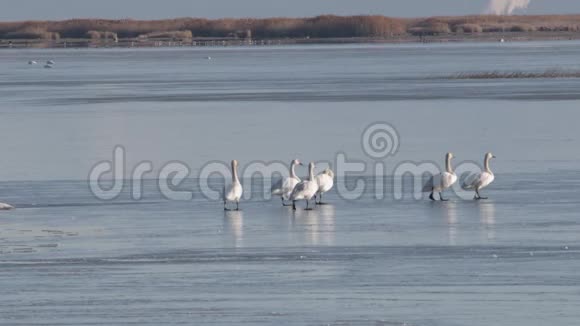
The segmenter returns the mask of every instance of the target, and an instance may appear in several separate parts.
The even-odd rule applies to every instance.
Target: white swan
[[[479,193],[480,190],[488,186],[494,181],[495,177],[492,171],[491,171],[489,163],[492,158],[497,158],[491,153],[489,152],[484,155],[484,170],[480,173],[471,175],[467,177],[462,186],[464,190],[475,190],[475,194],[474,199],[476,200],[485,199],[489,199],[486,197],[482,197]]]
[[[45,63],[48,65],[53,65],[56,63],[52,60],[49,60]]]
[[[452,186],[457,180],[457,176],[453,170],[451,163],[451,161],[454,156],[452,153],[446,153],[446,171],[442,173],[433,176],[428,180],[423,189],[423,192],[430,192],[429,198],[434,201],[434,192],[438,192],[441,201],[446,201],[449,200],[442,197],[442,192],[446,189]]]
[[[0,210],[10,210],[15,208],[15,207],[9,204],[4,203],[0,203]]]
[[[238,177],[237,167],[238,167],[238,160],[231,160],[232,177],[232,181],[230,185],[224,186],[223,191],[224,210],[229,210],[227,207],[227,202],[236,202],[236,211],[239,211],[239,202],[241,198],[243,193],[243,189]]]
[[[297,184],[301,182],[301,179],[296,176],[295,169],[295,165],[303,165],[298,159],[294,159],[290,164],[290,173],[289,177],[284,178],[273,184],[271,190],[273,195],[279,195],[281,198],[283,206],[286,206],[285,200],[289,200],[291,194]]]
[[[290,200],[292,200],[292,205],[294,210],[296,210],[295,202],[298,200],[306,200],[306,210],[310,210],[309,205],[309,201],[314,197],[318,190],[318,185],[314,177],[314,170],[315,166],[312,161],[309,165],[309,180],[304,180],[297,184],[292,192],[290,196]]]
[[[37,61],[33,60],[32,60],[28,61],[29,66],[30,65],[34,65],[37,64]]]
[[[315,179],[317,183],[319,188],[315,196],[315,202],[319,205],[323,205],[322,200],[322,194],[327,192],[333,188],[334,184],[334,173],[330,168],[326,168],[323,172],[317,175]],[[319,197],[318,202],[316,202],[316,197]]]

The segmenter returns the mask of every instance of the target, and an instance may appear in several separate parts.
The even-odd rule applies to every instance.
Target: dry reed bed
[[[70,38],[86,39],[156,37],[164,36],[175,39],[186,39],[196,37],[237,37],[272,38],[300,38],[391,37],[409,34],[424,35],[455,33],[468,33],[473,34],[491,32],[532,32],[536,31],[553,32],[573,32],[580,31],[580,15],[520,16],[470,16],[417,18],[409,19],[380,16],[341,16],[326,15],[317,17],[303,18],[227,19],[215,19],[185,18],[161,20],[132,20],[76,19],[61,21],[29,21],[0,23],[0,39],[47,39]]]
[[[497,71],[489,72],[475,72],[459,73],[446,78],[449,79],[528,79],[551,78],[580,78],[580,71],[569,71],[557,70],[548,70],[541,72],[524,72],[520,71],[508,72]]]

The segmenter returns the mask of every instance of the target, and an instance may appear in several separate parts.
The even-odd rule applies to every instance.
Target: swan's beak
[[[497,158],[494,154],[492,157],[493,158]]]
[[[304,165],[301,161],[299,164],[300,166],[304,166]]]

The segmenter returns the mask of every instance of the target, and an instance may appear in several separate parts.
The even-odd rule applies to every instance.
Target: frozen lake
[[[279,325],[482,325],[574,325],[580,318],[580,224],[579,217],[580,79],[492,80],[453,80],[445,78],[459,72],[580,70],[580,42],[545,42],[513,44],[383,45],[130,50],[8,50],[0,52],[0,132],[4,150],[0,163],[0,199],[19,208],[0,213],[0,325],[124,325],[128,324]],[[354,200],[345,199],[334,190],[324,199],[331,204],[309,211],[280,208],[279,199],[264,200],[257,196],[241,203],[242,212],[224,212],[221,203],[203,197],[196,178],[209,162],[239,160],[242,169],[252,162],[334,161],[339,153],[368,165],[362,176],[340,176],[336,181],[351,186],[358,180],[376,184],[371,167],[384,162],[384,199],[369,188]],[[482,192],[491,200],[475,202],[447,193],[452,201],[443,203],[410,198],[396,199],[392,173],[402,163],[432,161],[441,165],[445,151],[454,151],[458,162],[479,162],[487,150],[499,156],[492,163],[497,181]],[[127,171],[141,161],[151,161],[154,170],[146,177],[153,179],[167,162],[183,162],[191,171],[182,188],[194,191],[192,201],[168,200],[161,195],[154,179],[145,182],[142,200],[132,200],[128,187],[113,201],[100,201],[90,193],[86,176],[97,162],[110,159],[115,145],[125,147]],[[382,161],[367,155],[360,144],[365,127],[381,120],[395,127],[401,143],[396,154]],[[28,60],[50,60],[57,62],[52,70],[27,64]]]

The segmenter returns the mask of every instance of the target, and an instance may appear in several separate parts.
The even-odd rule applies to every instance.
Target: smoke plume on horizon
[[[531,0],[490,0],[486,12],[487,14],[500,15],[511,15],[515,10],[522,9],[526,9],[529,5]]]

